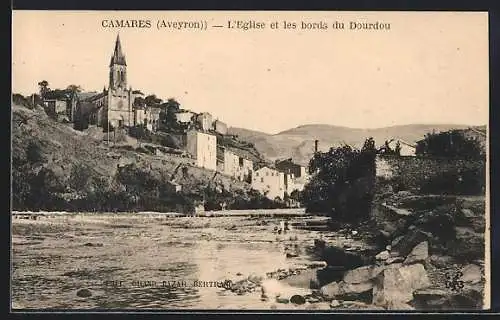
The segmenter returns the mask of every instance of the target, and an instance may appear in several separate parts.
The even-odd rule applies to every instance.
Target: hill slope
[[[237,135],[243,139],[253,143],[258,151],[264,156],[271,160],[291,157],[295,162],[306,165],[313,154],[314,148],[314,140],[319,140],[319,147],[320,151],[325,151],[334,146],[338,146],[345,143],[357,147],[361,147],[365,139],[369,137],[373,137],[378,145],[382,145],[385,140],[398,139],[412,143],[423,138],[425,134],[434,131],[438,132],[453,129],[464,129],[470,126],[464,125],[440,124],[431,125],[417,124],[396,126],[373,129],[360,129],[320,124],[315,125],[304,125],[272,135],[266,133],[238,128],[230,128],[229,132]]]
[[[72,129],[69,125],[59,123],[49,118],[42,109],[31,109],[13,104],[12,109],[12,138],[13,210],[39,209],[58,210],[72,210],[71,201],[84,198],[94,194],[99,186],[105,185],[109,195],[140,196],[149,197],[145,204],[150,203],[151,197],[161,197],[153,195],[161,191],[165,184],[173,178],[190,194],[203,195],[208,186],[215,186],[230,195],[235,193],[245,196],[250,192],[250,185],[219,174],[214,177],[214,172],[192,166],[192,159],[166,154],[158,157],[142,149],[136,149],[135,145],[109,146],[92,132],[83,132]],[[118,180],[119,166],[128,168],[131,163],[135,165],[123,173],[130,183],[126,185]],[[138,210],[153,210],[156,208],[145,208],[139,200]],[[130,190],[140,190],[136,195],[131,195]],[[154,188],[150,190],[141,189],[143,185]],[[177,170],[180,164],[186,170]],[[91,201],[83,200],[87,205]],[[128,201],[121,199],[116,201]]]

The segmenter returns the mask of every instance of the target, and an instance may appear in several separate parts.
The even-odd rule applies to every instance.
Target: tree
[[[436,133],[432,133],[426,134],[425,138],[417,142],[416,151],[416,155],[421,155],[452,158],[468,158],[477,159],[483,157],[484,153],[480,141],[474,138],[467,138],[462,130],[449,130],[451,131]]]
[[[144,100],[146,105],[152,107],[150,106],[155,106],[161,104],[163,99],[157,98],[155,94],[153,94],[151,95],[146,96]]]
[[[307,212],[314,212],[329,213],[331,217],[341,221],[352,222],[363,220],[369,216],[374,193],[376,149],[374,139],[368,138],[360,151],[347,145],[337,148],[332,148],[327,152],[317,152],[310,161],[309,168],[310,172],[313,176],[309,183],[304,187],[303,198]]]
[[[78,85],[72,84],[71,85],[70,84],[67,88],[65,88],[73,93],[79,93],[83,91],[83,89]]]
[[[145,99],[139,96],[134,99],[134,106],[145,106],[146,104],[146,103]]]
[[[177,124],[176,113],[180,111],[180,103],[174,98],[169,98],[166,102],[161,105],[161,106],[163,110],[161,114],[160,115],[160,120],[163,125],[164,128],[168,130],[174,130],[177,128]]]
[[[43,80],[39,82],[38,81],[38,85],[40,90],[40,95],[42,99],[44,98],[45,94],[49,91],[50,91],[49,85],[48,81],[44,80]]]

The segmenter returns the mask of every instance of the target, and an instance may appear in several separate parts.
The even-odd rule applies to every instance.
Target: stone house
[[[189,130],[186,135],[186,147],[187,151],[195,158],[195,165],[199,167],[207,169],[217,171],[217,147],[216,136],[209,134],[200,132],[193,130]]]
[[[254,171],[252,175],[252,188],[260,192],[270,199],[273,200],[277,198],[284,199],[285,191],[285,183],[284,174],[274,169],[267,166],[266,166]]]
[[[205,112],[198,114],[196,117],[196,122],[200,130],[204,131],[208,131],[212,129],[213,123],[212,115],[211,114],[207,112]]]
[[[217,119],[213,123],[213,130],[218,133],[222,135],[227,135],[228,129],[228,128],[227,124]]]
[[[45,93],[43,100],[44,108],[48,115],[55,119],[64,120],[72,122],[75,117],[79,100],[77,93],[70,90],[56,90]]]

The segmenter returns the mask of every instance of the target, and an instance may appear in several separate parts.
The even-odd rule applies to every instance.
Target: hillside
[[[238,128],[230,128],[228,132],[239,136],[240,138],[253,143],[258,151],[268,159],[273,160],[280,158],[287,158],[291,157],[296,162],[306,166],[314,150],[314,140],[319,140],[319,147],[320,151],[325,151],[334,146],[338,146],[345,143],[357,147],[361,147],[365,139],[369,137],[373,137],[378,145],[382,145],[385,140],[398,139],[412,143],[423,138],[425,134],[434,131],[438,132],[453,129],[464,129],[470,127],[466,125],[458,125],[444,124],[428,125],[420,124],[396,126],[373,129],[360,129],[329,125],[320,124],[316,125],[304,125],[272,135],[255,131]]]
[[[12,163],[13,185],[13,210],[39,209],[58,210],[81,210],[81,204],[92,205],[92,199],[106,198],[108,202],[120,202],[118,210],[130,210],[122,202],[134,202],[133,210],[153,210],[157,209],[151,203],[170,200],[169,205],[175,205],[178,195],[168,194],[167,183],[173,179],[182,186],[184,198],[196,196],[207,199],[206,192],[210,192],[209,197],[232,199],[238,195],[249,201],[258,196],[251,190],[249,185],[219,174],[214,176],[214,172],[195,167],[191,158],[167,154],[155,155],[146,148],[140,147],[136,140],[128,137],[115,146],[109,146],[95,128],[83,132],[72,129],[70,125],[59,123],[49,118],[42,108],[32,109],[16,105],[12,105]],[[116,208],[109,203],[105,205],[111,210]],[[218,190],[214,196],[212,190]]]

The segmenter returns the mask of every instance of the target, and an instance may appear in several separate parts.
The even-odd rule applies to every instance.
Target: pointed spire
[[[113,55],[111,58],[110,66],[112,66],[114,64],[125,65],[126,67],[126,62],[124,54],[123,55],[120,39],[119,34],[118,34],[116,39],[114,51]]]

